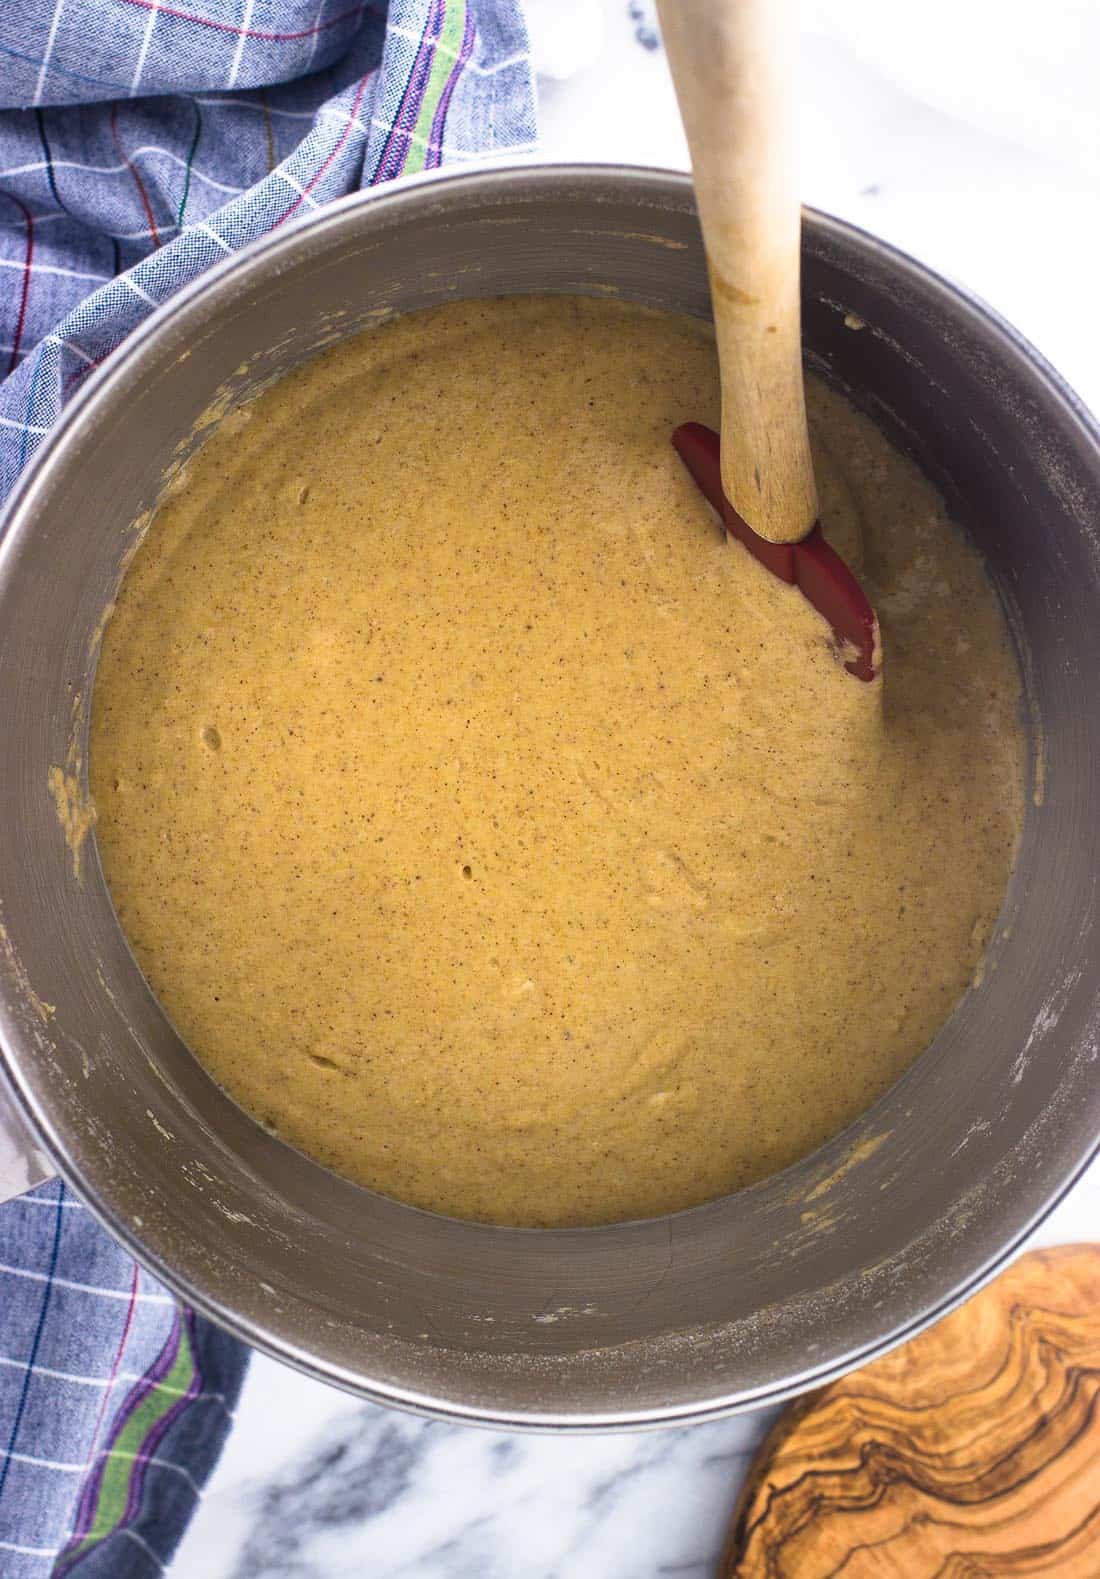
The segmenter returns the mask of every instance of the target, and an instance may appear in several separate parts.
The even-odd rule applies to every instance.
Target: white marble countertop
[[[651,1575],[710,1575],[748,1459],[772,1414],[655,1433],[565,1439],[504,1434],[425,1421],[365,1405],[257,1355],[252,1364],[228,1446],[170,1572],[172,1579],[646,1579]],[[996,9],[999,55],[970,100],[965,70],[942,71],[917,38],[883,36],[864,0],[819,7],[807,0],[804,88],[808,126],[803,182],[806,201],[878,233],[977,291],[1026,333],[1094,408],[1100,407],[1100,308],[1094,282],[1100,222],[1093,171],[1100,138],[1100,111],[1054,50],[1052,74],[1056,99],[1036,108],[1034,86],[1045,79],[1020,8],[1006,1],[953,0],[955,11],[969,13],[961,37],[977,50]],[[540,81],[542,156],[686,167],[686,150],[647,0],[529,0]],[[1100,1168],[1095,1166],[1041,1229],[1037,1244],[1096,1238],[1100,1215]],[[911,11],[929,33],[929,3]]]

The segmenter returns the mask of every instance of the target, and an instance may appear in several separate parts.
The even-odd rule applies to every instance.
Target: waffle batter
[[[809,399],[826,533],[859,572],[884,629],[886,688],[847,676],[810,605],[723,538],[668,440],[681,420],[719,420],[714,342],[699,325],[605,303],[557,298],[458,304],[397,321],[327,352],[221,424],[162,504],[128,574],[104,641],[94,699],[91,762],[99,850],[120,918],[150,984],[193,1052],[232,1096],[290,1143],[358,1182],[440,1212],[515,1225],[582,1224],[668,1212],[740,1187],[796,1160],[862,1112],[925,1048],[969,984],[1002,902],[1022,809],[1018,680],[991,585],[930,484],[839,396],[811,383]]]

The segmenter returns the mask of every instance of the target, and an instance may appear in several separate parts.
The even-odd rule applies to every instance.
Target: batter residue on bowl
[[[1018,679],[992,586],[931,485],[838,395],[814,383],[809,395],[826,532],[859,572],[883,624],[886,684],[852,680],[811,607],[723,537],[668,441],[678,422],[719,420],[714,342],[700,325],[603,302],[532,298],[452,305],[389,324],[325,353],[220,426],[164,501],[127,576],[104,641],[94,699],[91,765],[99,850],[119,915],[148,981],[185,1040],[224,1088],[289,1142],[361,1183],[454,1216],[530,1225],[594,1223],[676,1210],[742,1186],[801,1157],[865,1109],[927,1045],[968,986],[1001,905],[1022,810]]]

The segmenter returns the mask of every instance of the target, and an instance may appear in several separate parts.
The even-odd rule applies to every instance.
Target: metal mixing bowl
[[[462,1223],[412,1209],[344,1182],[275,1140],[218,1091],[167,1024],[126,948],[91,846],[78,882],[46,785],[85,728],[98,625],[118,582],[134,519],[153,502],[172,456],[218,392],[242,399],[319,348],[379,316],[459,297],[529,292],[609,292],[659,308],[706,316],[709,292],[688,180],[627,168],[511,168],[452,175],[346,200],[252,246],[178,294],[93,375],[50,435],[9,505],[0,552],[0,920],[0,1034],[16,1112],[107,1226],[181,1295],[250,1342],[322,1378],[383,1401],[464,1419],[513,1425],[605,1428],[697,1419],[787,1396],[881,1353],[962,1299],[1006,1257],[1084,1168],[1099,1134],[1097,913],[1100,729],[1094,679],[1100,665],[1100,445],[1095,424],[1034,352],[980,304],[881,243],[823,216],[807,214],[804,240],[805,336],[809,357],[910,449],[942,484],[985,555],[1017,635],[1041,769],[999,938],[986,973],[929,1050],[862,1120],[806,1161],[747,1191],[671,1217],[575,1232],[510,1230]]]

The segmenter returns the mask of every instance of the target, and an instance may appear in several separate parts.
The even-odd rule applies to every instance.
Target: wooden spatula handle
[[[800,219],[796,163],[796,30],[793,0],[657,0],[660,21],[692,159],[695,187],[708,258],[722,382],[722,481],[727,498],[755,532],[774,542],[796,542],[810,531],[818,515],[807,429],[803,386],[799,289]]]

